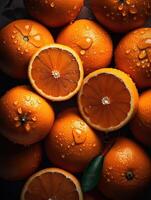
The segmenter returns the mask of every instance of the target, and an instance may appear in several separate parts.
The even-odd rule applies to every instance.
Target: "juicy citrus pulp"
[[[71,48],[61,45],[57,44],[52,44],[54,45],[46,46],[44,47],[37,52],[33,57],[30,63],[29,68],[29,76],[31,83],[36,90],[43,96],[48,99],[55,101],[59,101],[66,100],[70,98],[76,94],[80,88],[83,78],[83,67],[81,61],[79,57]]]
[[[94,72],[90,74],[86,77],[84,81],[78,97],[78,102],[81,113],[87,122],[93,127],[100,130],[107,132],[115,130],[120,128],[126,124],[131,118],[135,112],[137,107],[138,97],[138,93],[136,88],[129,76],[124,73],[120,71],[115,69],[110,68],[108,69],[101,69]]]
[[[23,189],[21,196],[21,200],[70,200],[83,200],[83,197],[79,182],[78,181],[73,175],[63,170],[55,168],[49,168],[40,171],[32,176],[26,183]]]

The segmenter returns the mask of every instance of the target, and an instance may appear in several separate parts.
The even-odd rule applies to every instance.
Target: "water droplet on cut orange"
[[[80,53],[81,55],[85,55],[86,51],[85,50],[81,50]]]

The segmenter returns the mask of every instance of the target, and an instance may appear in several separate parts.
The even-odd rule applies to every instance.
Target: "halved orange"
[[[44,97],[50,100],[55,101],[63,101],[69,99],[75,95],[79,90],[82,83],[84,74],[83,69],[82,63],[79,56],[78,55],[75,51],[68,47],[63,45],[57,44],[51,44],[53,45],[46,46],[40,49],[32,58],[29,65],[28,73],[30,81],[35,90]]]
[[[82,115],[89,125],[98,130],[106,132],[117,130],[124,126],[132,117],[136,111],[138,103],[138,97],[139,97],[137,89],[131,78],[126,74],[119,70],[111,68],[104,68],[91,73],[85,78],[78,97],[78,103],[80,111]]]
[[[22,191],[21,196],[21,200],[83,200],[83,196],[80,184],[76,178],[71,174],[61,169],[55,168],[48,168],[38,172],[29,178],[26,183]]]

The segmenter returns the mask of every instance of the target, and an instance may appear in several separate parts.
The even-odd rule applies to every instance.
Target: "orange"
[[[117,32],[126,32],[132,29],[138,28],[143,26],[148,18],[149,18],[151,11],[151,1],[149,0],[101,0],[90,0],[90,5],[91,3],[92,10],[98,21],[112,31]]]
[[[84,0],[71,0],[73,1],[67,0],[40,0],[36,1],[34,0],[24,0],[25,5],[30,15],[41,22],[47,26],[53,27],[57,27],[62,26],[73,21],[78,15],[84,3]]]
[[[94,22],[90,20],[85,19],[81,19],[76,21],[72,24],[66,27],[59,35],[57,39],[57,42],[71,47],[72,48],[78,53],[80,57],[83,62],[84,70],[85,74],[87,74],[91,72],[101,68],[106,67],[110,64],[112,56],[112,49],[113,51],[112,43],[111,39],[107,32],[104,29]]]
[[[134,83],[128,75],[119,70],[111,68],[104,68],[91,73],[85,78],[78,96],[78,101],[79,109],[82,115],[89,125],[98,130],[106,132],[114,131],[119,129],[122,127],[132,118],[136,111],[138,103],[138,93]]]
[[[139,195],[146,189],[146,187],[150,185],[151,181],[151,160],[150,158],[144,151],[141,147],[129,139],[122,137],[121,138],[117,138],[116,142],[112,148],[108,153],[105,158],[104,162],[101,176],[100,181],[99,188],[103,193],[105,195],[110,199],[115,200],[131,200],[138,199]]]
[[[55,168],[49,168],[41,170],[28,179],[22,191],[21,198],[21,200],[36,200],[34,199],[41,200],[83,200],[83,196],[80,184],[76,178],[71,174],[61,169]]]
[[[69,47],[57,44],[52,44],[52,45],[41,48],[32,58],[29,65],[29,69],[28,72],[30,81],[35,90],[41,95],[46,98],[53,101],[60,101],[67,100],[74,96],[79,90],[83,80],[83,67],[80,59],[78,55],[70,48]]]
[[[131,130],[135,137],[141,142],[146,145],[151,147],[151,89],[142,93],[140,97],[139,102],[138,110],[134,119],[132,120],[131,125]]]
[[[151,28],[140,28],[130,33],[123,38],[120,42],[116,49],[115,54],[115,61],[118,69],[119,69],[125,72],[130,75],[136,84],[139,88],[151,87]]]
[[[50,133],[46,139],[46,145],[45,145],[48,158],[54,165],[69,171],[73,173],[82,172],[89,162],[101,152],[102,148],[102,144],[100,139],[90,127],[82,120],[77,111],[73,109],[70,109],[60,114],[54,123]]]
[[[30,59],[32,56],[38,49],[44,45],[50,44],[54,42],[53,38],[51,34],[45,27],[35,21],[22,19],[21,20],[17,20],[12,22],[0,30],[0,69],[8,75],[14,78],[17,78],[22,79],[27,78],[27,69]]]
[[[31,91],[30,87],[26,86],[17,86],[6,92],[0,99],[0,133],[7,138],[12,141],[19,144],[28,145],[35,143],[43,139],[49,132],[52,126],[54,119],[54,113],[52,108],[43,98]]]
[[[24,179],[32,175],[39,166],[42,160],[42,152],[41,145],[39,144],[35,144],[28,147],[25,147],[15,144],[12,143],[2,137],[0,137],[0,178],[10,181],[15,181]]]

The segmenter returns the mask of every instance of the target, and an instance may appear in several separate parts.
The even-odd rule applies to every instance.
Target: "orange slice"
[[[83,200],[83,196],[80,185],[77,179],[71,174],[61,169],[55,168],[48,168],[38,172],[29,178],[26,183],[22,191],[21,196],[21,200]]]
[[[30,62],[29,67],[28,73],[30,81],[32,85],[39,94],[48,99],[54,101],[63,101],[69,99],[75,95],[79,90],[82,83],[84,74],[83,69],[82,63],[79,56],[78,55],[75,51],[68,47],[63,45],[58,44],[54,44],[52,45],[43,47],[33,56]]]
[[[78,102],[80,111],[87,123],[96,129],[106,132],[117,130],[125,125],[132,117],[136,111],[138,103],[138,92],[135,85],[130,77],[126,74],[119,70],[111,68],[105,68],[96,71],[90,74],[85,78],[78,97]]]

